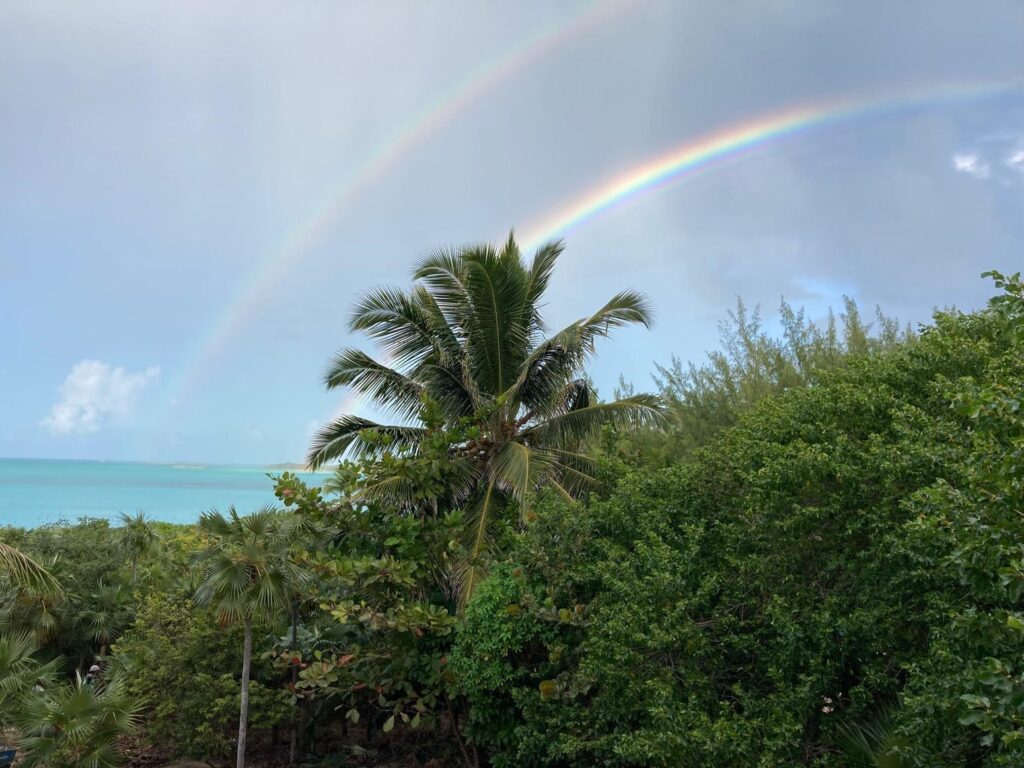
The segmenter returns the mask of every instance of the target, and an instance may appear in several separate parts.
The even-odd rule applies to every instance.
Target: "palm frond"
[[[324,378],[327,389],[347,386],[368,397],[374,402],[384,406],[391,412],[405,418],[413,417],[420,409],[424,388],[422,384],[375,360],[366,353],[356,349],[346,349],[337,353],[331,360]]]
[[[460,606],[464,607],[468,602],[488,571],[485,555],[491,546],[493,537],[492,531],[502,500],[494,480],[491,480],[476,501],[467,510],[467,524],[465,538],[465,558],[456,564],[453,575],[453,583]]]
[[[523,431],[524,440],[541,444],[576,445],[593,436],[606,424],[628,429],[663,425],[665,417],[664,407],[657,395],[639,394],[611,402],[594,404],[553,416]]]
[[[61,594],[62,589],[57,579],[30,557],[14,547],[0,541],[0,574],[5,575],[15,586],[30,587],[46,593]]]
[[[431,354],[439,351],[438,338],[432,328],[431,319],[416,296],[393,287],[385,287],[368,291],[359,297],[349,323],[350,330],[364,332],[377,341],[391,359],[393,365],[403,368],[413,367]]]
[[[463,330],[466,312],[469,301],[464,284],[465,268],[461,249],[449,248],[434,249],[419,260],[413,271],[413,279],[422,282],[450,326],[459,331]]]
[[[551,401],[568,380],[578,378],[587,360],[595,354],[597,340],[610,334],[611,330],[632,323],[639,323],[649,328],[654,319],[647,300],[641,293],[634,291],[623,291],[613,297],[599,310],[592,315],[572,323],[536,347],[526,359],[519,372],[519,376],[506,393],[507,398],[524,404],[527,408],[543,410],[550,407]]]
[[[526,303],[528,288],[528,276],[516,249],[509,246],[500,254],[487,246],[466,250],[461,256],[466,269],[463,282],[468,298],[467,314],[470,321],[466,330],[468,341],[468,352],[474,379],[482,391],[494,398],[515,381],[522,363],[529,353],[530,333],[530,317]]]
[[[521,516],[527,512],[526,505],[529,494],[536,490],[546,477],[550,476],[556,469],[558,461],[551,453],[541,449],[529,447],[519,442],[511,441],[501,446],[491,460],[490,468],[497,486],[512,496],[519,503]]]
[[[547,288],[556,263],[564,248],[564,243],[560,239],[545,244],[536,251],[530,266],[526,300],[530,314],[530,328],[531,334],[538,334],[543,332],[545,326],[541,317],[539,303]]]
[[[307,464],[314,469],[340,457],[349,451],[355,456],[373,455],[387,449],[403,449],[414,448],[426,433],[425,429],[417,427],[398,425],[384,425],[352,415],[343,415],[321,428],[314,436],[307,458]],[[371,430],[384,436],[391,441],[385,446],[375,443],[368,443],[361,438],[360,433]]]
[[[415,371],[416,379],[423,385],[431,400],[437,403],[447,417],[454,419],[471,416],[476,412],[476,392],[471,382],[467,383],[460,357],[450,366],[431,364],[423,364]]]
[[[39,645],[31,632],[24,631],[8,634],[0,634],[0,734],[8,726],[18,707],[18,701],[40,681],[51,681],[63,659],[58,658],[41,665],[35,658]]]
[[[653,324],[653,311],[647,298],[640,292],[633,290],[625,290],[612,297],[604,306],[591,316],[581,321],[579,326],[587,332],[595,336],[606,336],[611,329],[631,324],[641,324],[649,329]]]
[[[839,725],[839,746],[844,764],[854,768],[901,768],[910,764],[903,758],[906,748],[906,738],[899,733],[896,727],[895,716],[898,710],[895,704],[884,704],[872,718],[859,722],[843,723]]]
[[[435,297],[425,285],[417,284],[413,288],[411,293],[420,309],[427,328],[435,342],[437,362],[444,365],[449,364],[461,354],[463,339],[460,334],[461,329],[451,324]]]
[[[558,467],[554,477],[549,479],[547,483],[553,487],[565,496],[574,499],[597,486],[598,480],[594,475],[579,468],[563,462]]]

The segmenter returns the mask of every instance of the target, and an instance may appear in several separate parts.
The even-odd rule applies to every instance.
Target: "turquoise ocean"
[[[0,526],[34,527],[60,521],[74,522],[81,517],[116,519],[119,513],[143,510],[151,519],[177,523],[194,523],[203,511],[213,509],[226,510],[231,504],[243,513],[274,502],[273,483],[266,475],[282,472],[263,467],[55,460],[0,459]],[[307,481],[322,482],[327,476],[322,474],[297,473]]]

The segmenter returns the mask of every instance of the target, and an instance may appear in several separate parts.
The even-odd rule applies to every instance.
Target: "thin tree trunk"
[[[245,768],[245,758],[247,727],[249,703],[249,686],[251,667],[252,643],[252,625],[251,618],[246,616],[244,626],[244,637],[243,662],[241,683],[240,712],[237,748],[236,768]]]
[[[137,558],[134,554],[131,558],[131,577],[132,591],[134,592],[136,588],[137,561]]]
[[[297,755],[297,715],[298,701],[295,688],[297,681],[298,668],[294,661],[297,643],[298,606],[294,602],[292,606],[291,649],[292,653],[291,676],[293,700],[293,705],[291,723],[291,731],[289,765],[294,766]]]
[[[458,717],[450,698],[445,693],[445,700],[449,714],[450,720],[450,727],[462,754],[467,768],[478,768],[479,760],[474,747],[474,759],[471,759],[461,734],[458,724]]]

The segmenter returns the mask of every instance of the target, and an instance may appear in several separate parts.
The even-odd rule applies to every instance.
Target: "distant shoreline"
[[[0,456],[0,462],[64,462],[82,464],[101,464],[106,465],[117,464],[164,467],[187,469],[258,469],[272,471],[292,471],[307,474],[331,474],[332,470],[328,468],[312,470],[306,464],[294,462],[286,462],[270,464],[221,463],[215,462],[180,461],[154,461],[111,459],[46,458],[40,457],[6,457]]]

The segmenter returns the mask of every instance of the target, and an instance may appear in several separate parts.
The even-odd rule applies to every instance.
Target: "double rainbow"
[[[1022,92],[1021,80],[905,88],[899,91],[817,102],[784,109],[726,126],[684,142],[592,187],[525,228],[519,239],[529,251],[548,239],[564,235],[588,221],[641,196],[682,181],[725,160],[810,131],[851,120],[954,103],[976,101]],[[268,290],[335,226],[351,201],[436,130],[486,95],[492,87],[542,56],[636,4],[635,0],[592,6],[585,12],[528,40],[456,86],[367,159],[293,234],[284,245],[264,258],[185,361],[179,381],[168,389],[174,402],[184,398],[198,382],[205,367],[218,358],[233,337],[256,311]]]

